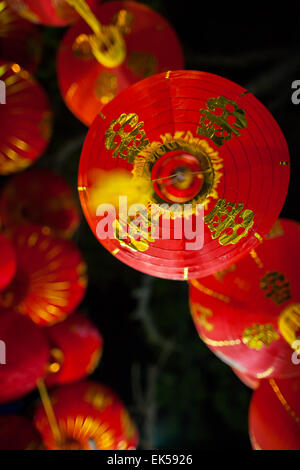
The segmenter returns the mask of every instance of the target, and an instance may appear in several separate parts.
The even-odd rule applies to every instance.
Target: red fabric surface
[[[0,14],[0,53],[1,59],[10,62],[16,62],[31,73],[36,71],[41,58],[42,48],[42,39],[38,29],[36,26],[23,19],[10,8],[3,2],[1,4],[2,8]]]

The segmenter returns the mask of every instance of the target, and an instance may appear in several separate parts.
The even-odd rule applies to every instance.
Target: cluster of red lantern
[[[25,418],[15,415],[0,417],[0,448],[7,449],[77,449],[134,449],[137,445],[138,433],[122,403],[112,391],[98,383],[78,382],[94,372],[103,353],[103,337],[85,314],[75,311],[85,294],[87,281],[86,265],[75,243],[69,240],[79,226],[80,214],[72,189],[62,177],[51,171],[34,168],[25,171],[9,179],[0,193],[0,253],[1,257],[0,278],[0,404],[21,398],[38,387],[42,402],[36,413],[35,426]],[[38,29],[32,22],[50,26],[64,26],[78,21],[79,17],[73,2],[68,0],[9,0],[0,4],[0,74],[2,89],[0,112],[3,116],[0,137],[0,174],[7,175],[24,170],[44,153],[51,134],[51,112],[46,94],[30,73],[36,72],[41,50]],[[87,2],[74,2],[88,11],[88,17],[93,17],[91,9],[98,8],[99,0],[87,0]],[[49,397],[47,388],[59,387]],[[58,396],[57,403],[51,403],[53,395]],[[35,41],[38,47],[33,50],[30,44]],[[65,408],[65,399],[70,406]]]

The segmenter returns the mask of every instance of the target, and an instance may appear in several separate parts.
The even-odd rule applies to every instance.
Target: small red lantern
[[[16,258],[15,251],[11,243],[7,237],[0,233],[0,257],[1,261],[0,268],[0,291],[4,289],[12,280],[15,274],[16,268]]]
[[[0,219],[5,227],[9,227],[26,222],[31,222],[46,227],[50,228],[52,233],[58,236],[65,237],[70,237],[78,227],[80,220],[79,208],[71,187],[61,176],[48,170],[40,169],[31,169],[15,176],[6,184],[0,196]]]
[[[292,354],[298,347],[297,339],[299,334],[300,317],[299,302],[299,293],[300,289],[298,272],[299,258],[298,242],[299,236],[299,224],[291,220],[279,219],[263,243],[239,262],[220,272],[206,278],[191,281],[190,294],[191,311],[199,335],[212,351],[230,365],[251,376],[261,379],[267,377],[287,378],[300,375],[300,367],[292,362]]]
[[[0,116],[1,123],[0,136],[0,174],[10,174],[24,169],[32,164],[45,150],[50,138],[52,116],[49,105],[48,99],[44,91],[36,81],[25,70],[21,69],[19,65],[0,62],[1,95]]]
[[[28,319],[12,311],[0,312],[0,350],[1,354],[0,361],[0,404],[17,399],[32,391],[36,386],[37,380],[44,376],[49,357],[49,349],[48,342],[43,331],[36,326]]]
[[[13,415],[9,415],[5,416],[0,416],[0,450],[41,450],[41,439],[39,435],[31,422],[25,418],[21,416]]]
[[[17,254],[17,272],[13,281],[0,295],[0,305],[2,309],[11,308],[27,316],[40,326],[49,326],[61,321],[77,307],[84,295],[87,281],[86,272],[86,266],[75,244],[68,240],[59,239],[49,235],[47,230],[35,225],[22,225],[10,230],[9,235]]]
[[[259,388],[254,392],[250,406],[249,417],[249,433],[253,449],[258,450],[300,450],[300,434],[299,430],[300,420],[300,404],[299,400],[300,386],[300,378],[279,380],[275,379],[263,380]]]
[[[10,7],[17,12],[20,16],[33,23],[40,23],[49,26],[65,26],[77,20],[78,16],[74,9],[70,6],[66,0],[7,0]]]
[[[51,351],[51,360],[48,368],[49,373],[46,379],[46,385],[51,386],[79,380],[92,373],[97,366],[101,357],[103,348],[103,339],[95,326],[82,314],[77,313],[73,314],[63,322],[46,329],[45,332],[50,341]]]
[[[121,91],[143,78],[172,69],[184,69],[184,62],[182,50],[176,34],[168,22],[159,14],[147,6],[133,1],[111,1],[99,6],[95,5],[92,9],[96,17],[104,27],[114,25],[125,41],[126,51],[123,62],[117,66],[108,66],[97,60],[93,54],[91,46],[91,40],[94,36],[89,26],[82,20],[69,29],[61,44],[58,56],[58,78],[62,95],[68,107],[83,123],[90,126],[103,107]],[[106,40],[105,44],[99,40],[99,49],[101,54],[102,48],[108,48],[107,44],[113,31],[105,35]],[[115,47],[118,38],[114,38],[114,47],[122,48],[121,44]]]
[[[185,280],[206,276],[236,261],[259,245],[274,223],[285,199],[289,177],[289,155],[285,140],[276,122],[260,102],[243,88],[223,78],[203,72],[189,71],[176,71],[157,75],[143,80],[124,91],[104,108],[89,130],[82,152],[79,173],[79,190],[83,209],[90,227],[101,243],[117,258],[135,269],[162,278]],[[127,204],[120,209],[120,196],[125,196]],[[143,204],[140,213],[135,204]]]
[[[42,48],[42,40],[38,28],[27,21],[19,17],[12,9],[7,6],[7,2],[1,0],[0,23],[0,55],[1,59],[10,62],[16,62],[30,72],[34,73],[36,70],[41,58]]]
[[[35,424],[41,435],[46,448],[50,450],[131,450],[136,448],[138,441],[138,432],[127,411],[114,392],[102,385],[89,381],[68,385],[51,392],[51,398],[53,411],[58,427],[59,440],[55,439],[42,404],[36,409]]]
[[[259,387],[260,383],[260,380],[256,378],[244,373],[237,369],[233,368],[232,369],[233,371],[240,380],[248,387],[254,390],[255,390]]]

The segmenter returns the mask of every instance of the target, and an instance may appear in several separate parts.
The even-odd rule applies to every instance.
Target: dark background
[[[187,283],[157,279],[139,273],[117,261],[97,242],[84,219],[75,239],[87,260],[90,280],[88,290],[82,308],[95,322],[104,336],[105,343],[103,360],[93,377],[113,387],[124,401],[137,421],[141,435],[141,448],[184,449],[249,449],[247,414],[251,391],[242,384],[228,367],[215,357],[199,339],[189,313]],[[256,5],[252,2],[242,2],[230,7],[231,2],[218,3],[214,2],[157,0],[143,2],[162,13],[175,28],[183,45],[187,69],[201,70],[221,75],[238,83],[248,89],[267,106],[282,128],[290,149],[292,163],[290,189],[281,216],[297,219],[297,163],[300,153],[300,107],[291,103],[291,82],[300,78],[300,5],[278,4]],[[55,114],[55,130],[51,144],[47,152],[36,165],[50,168],[59,172],[69,180],[76,191],[77,173],[81,147],[87,130],[65,107],[58,91],[55,67],[55,53],[65,29],[55,28],[42,28],[44,40],[44,55],[37,76],[49,93]],[[25,411],[35,397],[34,393],[21,405]]]

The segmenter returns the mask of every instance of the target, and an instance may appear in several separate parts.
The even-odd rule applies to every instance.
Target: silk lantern
[[[0,3],[0,56],[2,60],[17,63],[30,72],[34,73],[36,70],[41,58],[42,48],[42,39],[38,29],[36,26],[23,19],[10,8],[8,7],[7,2],[2,0]]]
[[[5,403],[20,398],[33,390],[36,386],[37,381],[44,376],[49,358],[49,347],[48,342],[42,330],[35,325],[27,318],[22,316],[11,310],[8,310],[4,312],[0,311],[0,350],[1,354],[0,377],[0,403]]]
[[[299,402],[300,382],[300,378],[284,379],[275,379],[271,379],[262,381],[261,385],[253,394],[250,406],[249,415],[249,433],[253,449],[258,450],[300,450],[300,434],[299,430],[300,422],[300,407]]]
[[[28,72],[24,70],[17,64],[11,64],[0,61],[0,89],[1,93],[0,116],[1,123],[0,136],[0,174],[4,175],[20,171],[31,165],[36,159],[40,157],[45,150],[50,139],[52,127],[52,115],[49,104],[48,98],[43,89]]]
[[[285,199],[289,177],[289,155],[285,140],[277,124],[263,105],[247,90],[221,77],[204,72],[188,71],[174,71],[154,76],[141,81],[121,93],[103,109],[89,130],[82,152],[79,171],[79,190],[82,206],[89,225],[99,240],[115,257],[134,268],[151,275],[170,279],[185,280],[206,276],[235,262],[260,244],[276,219]]]

